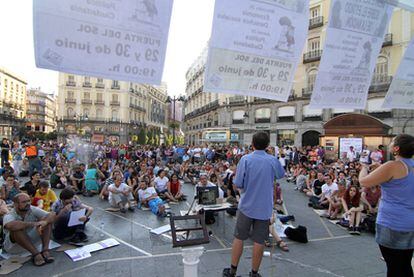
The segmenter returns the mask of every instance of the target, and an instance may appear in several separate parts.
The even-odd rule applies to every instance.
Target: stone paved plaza
[[[149,233],[150,228],[158,227],[169,223],[169,218],[159,219],[148,211],[139,210],[134,213],[119,214],[105,211],[109,204],[102,201],[96,198],[83,198],[84,202],[96,208],[87,229],[91,243],[110,237],[117,239],[121,244],[115,247],[92,253],[92,257],[78,262],[72,262],[68,256],[62,252],[54,252],[56,260],[54,264],[36,268],[29,262],[9,276],[86,276],[90,277],[99,276],[149,276],[170,277],[183,276],[183,267],[181,250],[172,248],[171,239],[169,235],[156,236]],[[319,217],[314,211],[307,207],[307,198],[295,190],[292,185],[282,182],[282,186],[287,210],[297,218],[293,225],[305,225],[308,229],[309,243],[303,244],[287,241],[290,249],[288,253],[275,249],[273,257],[264,257],[261,269],[262,276],[313,276],[317,277],[328,276],[385,276],[386,267],[384,262],[380,260],[380,253],[372,235],[364,233],[359,237],[350,236],[348,232]],[[219,213],[219,217],[215,224],[210,228],[213,233],[209,244],[204,245],[206,251],[201,258],[199,266],[199,276],[221,276],[222,269],[230,264],[231,243],[235,219],[223,213]],[[247,276],[250,269],[251,247],[253,243],[247,242],[239,268],[238,275]],[[192,199],[189,196],[188,203],[183,202],[178,205],[171,205],[172,212],[179,214],[180,210],[186,210]],[[193,195],[193,186],[185,184],[185,191],[187,195]],[[100,227],[104,221],[104,237],[101,236]]]

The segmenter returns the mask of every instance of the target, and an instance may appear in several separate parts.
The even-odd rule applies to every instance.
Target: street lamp
[[[173,145],[175,145],[175,124],[176,118],[175,120],[176,109],[175,105],[176,101],[183,102],[185,101],[185,97],[183,96],[179,96],[178,98],[175,96],[174,95],[172,99],[169,95],[166,102],[168,103],[172,103],[173,105],[173,117],[174,123],[172,124],[173,134]]]

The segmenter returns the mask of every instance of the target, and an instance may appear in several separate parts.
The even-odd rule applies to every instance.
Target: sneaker
[[[249,274],[249,277],[261,277],[261,275],[259,273],[253,274],[251,271]]]
[[[225,277],[236,277],[236,275],[231,273],[231,268],[225,268],[223,271],[223,272],[222,276]]]
[[[356,235],[357,234],[356,227],[350,227],[351,231],[350,229],[349,234],[354,235]]]
[[[128,209],[130,212],[134,212],[135,211],[134,207],[128,207]]]
[[[127,210],[125,208],[121,208],[120,211],[122,213],[126,213]]]
[[[81,238],[79,234],[75,234],[70,240],[71,243],[76,243],[74,244],[80,243],[82,242]]]
[[[88,236],[84,233],[83,232],[78,234],[79,238],[81,241],[82,242],[87,242],[88,240]]]
[[[354,230],[354,234],[357,235],[361,235],[360,228],[361,227],[355,227]]]

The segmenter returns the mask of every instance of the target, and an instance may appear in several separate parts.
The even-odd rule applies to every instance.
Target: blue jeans
[[[37,157],[35,158],[30,158],[28,159],[29,163],[29,175],[30,177],[32,173],[35,169],[38,173],[42,173],[42,164],[39,158]]]

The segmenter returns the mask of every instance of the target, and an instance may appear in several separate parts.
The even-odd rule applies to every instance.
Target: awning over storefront
[[[374,117],[368,115],[358,114],[351,113],[338,116],[333,118],[324,125],[325,132],[325,136],[345,136],[349,135],[360,136],[387,136],[391,127],[387,125],[380,120]]]

